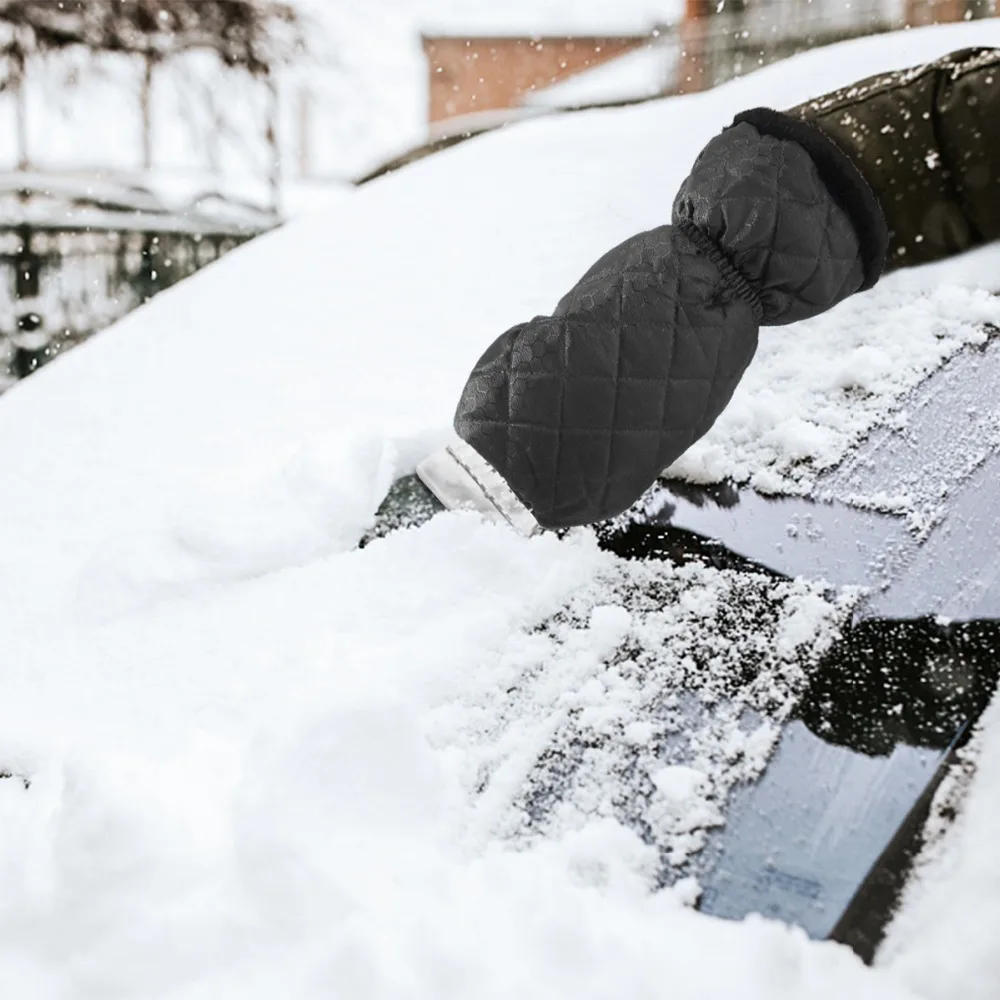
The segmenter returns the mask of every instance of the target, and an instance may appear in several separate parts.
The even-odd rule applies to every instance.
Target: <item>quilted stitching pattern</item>
[[[501,335],[477,363],[460,398],[455,420],[456,431],[499,471],[544,527],[558,527],[589,523],[615,515],[630,506],[663,470],[709,429],[730,399],[757,346],[758,327],[750,301],[733,286],[731,265],[719,266],[675,225],[666,225],[627,240],[600,259],[548,317],[538,317]],[[759,292],[766,323],[785,323],[822,310],[859,288],[863,279],[858,243],[848,220],[826,192],[807,154],[792,142],[761,137],[749,123],[728,130],[707,146],[674,203],[674,220],[695,224]]]
[[[818,314],[858,289],[864,280],[858,239],[850,220],[831,197],[810,157],[797,143],[760,135],[750,123],[741,123],[709,142],[674,201],[674,221],[689,220],[711,236],[749,281],[758,287],[764,306],[763,325],[782,325]]]

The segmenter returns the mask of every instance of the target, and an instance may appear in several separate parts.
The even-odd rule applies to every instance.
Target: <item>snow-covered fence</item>
[[[57,354],[103,328],[163,290],[278,222],[277,217],[250,206],[212,195],[173,206],[149,190],[123,181],[92,176],[58,176],[18,171],[0,175],[0,389],[26,375]]]
[[[277,131],[278,99],[275,74],[305,51],[305,29],[294,6],[277,0],[0,0],[0,136],[7,136],[0,153],[0,390],[13,378],[22,377],[55,354],[113,322],[129,310],[245,240],[277,224],[280,209],[281,161]],[[253,197],[270,208],[257,208],[236,198]],[[207,190],[227,193],[194,199],[193,193]]]

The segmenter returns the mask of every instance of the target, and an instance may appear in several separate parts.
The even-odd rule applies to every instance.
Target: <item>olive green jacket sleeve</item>
[[[887,270],[936,260],[1000,238],[1000,48],[959,50],[933,63],[873,77],[791,109],[786,113],[816,126],[855,162],[879,201],[888,229]]]

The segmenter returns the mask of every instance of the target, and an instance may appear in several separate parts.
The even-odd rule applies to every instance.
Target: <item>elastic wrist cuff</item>
[[[885,266],[888,244],[888,229],[880,203],[858,166],[819,126],[806,120],[763,107],[741,112],[734,120],[734,125],[744,122],[751,124],[762,134],[796,142],[808,153],[830,194],[851,220],[860,244],[865,280],[859,291],[871,288],[879,279]]]

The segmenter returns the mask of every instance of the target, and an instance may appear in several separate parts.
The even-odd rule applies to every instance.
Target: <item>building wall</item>
[[[956,22],[965,19],[967,14],[973,17],[990,16],[994,11],[995,5],[981,0],[906,0],[906,17],[908,25],[915,27],[941,23]]]
[[[720,7],[712,0],[686,0],[685,18],[678,28],[682,54],[674,92],[685,93],[705,90],[802,51],[856,37],[913,26],[944,23],[993,15],[997,0],[851,0],[850,4],[842,0],[728,0]]]
[[[490,38],[424,37],[423,46],[429,67],[430,96],[429,121],[433,123],[468,113],[514,107],[527,92],[559,82],[580,71],[592,68],[647,44],[650,39],[645,36],[626,37],[528,38]]]

